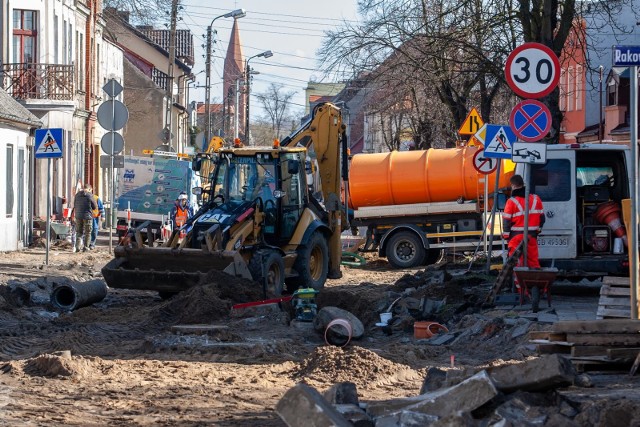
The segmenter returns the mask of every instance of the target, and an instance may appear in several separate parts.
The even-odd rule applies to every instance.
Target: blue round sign
[[[510,115],[510,127],[517,137],[523,141],[528,142],[535,142],[544,138],[549,132],[552,123],[550,109],[540,101],[528,99],[521,102],[514,107]]]

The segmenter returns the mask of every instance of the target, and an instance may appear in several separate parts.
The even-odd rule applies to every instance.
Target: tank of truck
[[[461,198],[465,200],[477,200],[484,192],[484,183],[479,179],[486,175],[478,174],[473,165],[473,156],[479,148],[474,146],[446,149],[434,149],[411,151],[397,151],[382,153],[355,154],[351,160],[349,178],[350,205],[354,208],[406,204],[455,201]],[[510,161],[503,161],[499,181],[500,188],[509,186],[509,179],[514,173],[514,164]],[[496,173],[488,175],[490,193],[494,188]]]

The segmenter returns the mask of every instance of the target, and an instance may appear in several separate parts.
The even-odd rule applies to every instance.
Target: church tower
[[[246,103],[246,96],[244,88],[244,64],[239,34],[238,19],[234,19],[234,22],[226,55],[224,64],[223,87],[223,100],[226,118],[225,125],[227,140],[230,141],[234,136],[236,125],[238,129],[238,136],[244,140],[245,109]],[[238,95],[235,94],[238,89]]]

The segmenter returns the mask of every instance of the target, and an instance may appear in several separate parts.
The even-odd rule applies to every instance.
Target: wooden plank
[[[537,344],[537,352],[540,354],[558,354],[556,353],[565,354],[570,354],[571,348],[570,346],[560,345],[553,343],[547,344]]]
[[[630,309],[611,309],[603,307],[599,307],[597,312],[597,316],[601,319],[608,317],[612,317],[630,319]]]
[[[573,333],[631,333],[640,332],[640,320],[620,319],[609,319],[605,320],[573,321],[562,321],[556,322],[553,326],[553,332],[564,333],[570,332]]]
[[[573,346],[571,349],[571,356],[574,357],[599,356],[607,356],[608,347],[596,346]]]
[[[629,360],[634,360],[640,353],[640,348],[611,348],[607,350],[607,355],[609,359],[616,360],[620,359]]]
[[[624,286],[629,287],[630,285],[630,278],[628,277],[605,276],[603,279],[603,284],[605,284],[615,286]]]
[[[537,340],[560,341],[566,341],[566,334],[562,333],[558,333],[553,331],[531,331],[528,336],[529,340]]]
[[[574,345],[573,343],[564,341],[552,341],[540,339],[535,339],[537,340],[530,340],[529,342],[531,343],[540,345],[540,344],[544,345],[545,344],[551,344],[561,346],[566,346],[570,347]]]
[[[632,334],[581,334],[567,333],[567,340],[574,343],[576,345],[599,345],[603,346],[626,345],[640,346],[640,334],[636,333]]]
[[[630,307],[630,297],[616,297],[604,296],[600,296],[599,302],[599,306],[614,306],[616,307],[621,306],[625,306]]]
[[[611,287],[607,285],[604,285],[600,290],[600,295],[611,296],[623,296],[629,298],[630,296],[630,290],[629,288],[619,287]]]

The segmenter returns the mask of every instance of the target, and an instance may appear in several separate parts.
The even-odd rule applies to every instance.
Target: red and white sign
[[[551,113],[547,106],[536,100],[528,99],[519,103],[512,109],[509,122],[511,129],[520,140],[527,142],[535,142],[544,138],[548,133],[551,127],[552,123]]]
[[[507,59],[505,69],[505,74],[506,80],[511,89],[518,95],[524,98],[541,98],[551,93],[558,84],[560,76],[560,67],[559,60],[556,54],[548,47],[539,43],[524,43],[512,51]]]
[[[484,150],[478,150],[473,157],[473,164],[478,173],[485,174],[491,174],[497,169],[498,163],[501,159],[494,158],[490,158],[484,157]]]

